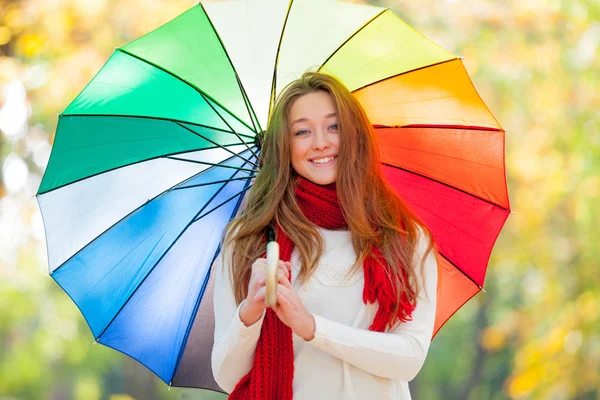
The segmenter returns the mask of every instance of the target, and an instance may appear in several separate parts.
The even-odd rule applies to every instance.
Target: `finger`
[[[280,284],[278,284],[277,295],[281,294],[283,296],[287,299],[289,304],[295,304],[295,298],[297,297],[293,288],[289,288]]]
[[[283,261],[280,260],[278,263],[278,267],[280,271],[282,271],[287,277],[288,273],[288,269],[286,265]]]
[[[257,291],[253,299],[254,302],[257,303],[264,302],[264,301],[266,294],[266,287],[263,286],[262,288]]]
[[[287,276],[287,272],[281,271],[280,269],[278,277],[278,283],[280,283],[282,284],[286,282],[289,284],[289,281]]]
[[[290,282],[284,282],[282,283],[278,283],[277,292],[282,292],[291,302],[296,297],[298,297],[296,293],[294,288],[288,283]]]
[[[277,282],[280,284],[289,289],[294,290],[294,289],[289,280],[287,279],[281,279]]]
[[[281,310],[280,306],[277,303],[272,307],[271,308],[279,317]]]
[[[265,259],[258,259],[253,263],[251,271],[251,278],[257,279],[259,277],[265,277],[266,275],[267,268],[267,264]]]
[[[250,285],[255,291],[262,287],[266,285],[266,277],[264,273],[260,275],[258,274],[257,274],[252,277],[251,276],[251,281]]]
[[[264,284],[259,288],[258,288],[254,297],[255,301],[260,301],[264,302],[265,301],[266,293],[266,285]],[[279,271],[278,281],[278,285],[277,289],[278,291],[284,289],[286,286],[283,285],[289,285],[289,282],[285,276],[283,271]]]
[[[289,261],[285,261],[281,267],[288,275],[288,279],[291,279],[292,269],[292,263]]]
[[[263,269],[266,264],[266,258],[259,258],[255,260],[252,266],[252,268],[253,270],[258,269]]]
[[[288,275],[288,279],[291,280],[292,268],[292,263],[288,261],[284,264],[286,264]]]
[[[286,296],[283,292],[278,291],[277,296],[277,302],[279,307],[285,309],[283,310],[290,309],[295,309],[294,305]]]
[[[258,268],[254,269],[254,267],[251,272],[251,280],[257,281],[261,278],[267,277],[266,276],[266,267],[264,268]]]
[[[285,262],[281,260],[278,260],[278,268],[283,269],[281,270],[285,270],[286,268]]]

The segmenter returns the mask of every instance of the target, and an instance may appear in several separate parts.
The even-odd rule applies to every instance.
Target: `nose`
[[[325,149],[329,147],[331,143],[329,138],[327,134],[328,133],[321,129],[317,129],[314,136],[313,137],[313,148],[316,150],[321,150]]]

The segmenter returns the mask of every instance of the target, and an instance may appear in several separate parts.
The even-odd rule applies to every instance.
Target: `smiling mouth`
[[[332,156],[330,157],[326,157],[310,160],[310,162],[311,162],[318,165],[321,164],[326,164],[336,159],[338,157],[336,156]]]

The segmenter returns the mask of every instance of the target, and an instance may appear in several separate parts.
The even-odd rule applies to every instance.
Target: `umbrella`
[[[439,251],[438,306],[434,333],[483,286],[488,260],[496,239],[510,211],[504,170],[504,131],[478,95],[460,59],[419,34],[388,9],[326,0],[250,0],[199,4],[158,29],[116,50],[89,84],[60,115],[52,153],[37,195],[46,231],[50,275],[71,298],[85,318],[97,342],[113,348],[139,361],[170,385],[220,390],[210,373],[210,351],[213,339],[211,264],[219,253],[219,243],[224,226],[237,212],[257,170],[256,135],[264,129],[276,96],[288,82],[310,69],[335,75],[356,95],[375,127],[387,179],[432,231]]]

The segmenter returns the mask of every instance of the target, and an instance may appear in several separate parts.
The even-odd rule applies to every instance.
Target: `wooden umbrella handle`
[[[278,269],[279,253],[279,245],[276,241],[272,241],[267,244],[266,259],[267,257],[266,285],[265,305],[268,307],[275,307],[277,300]]]

